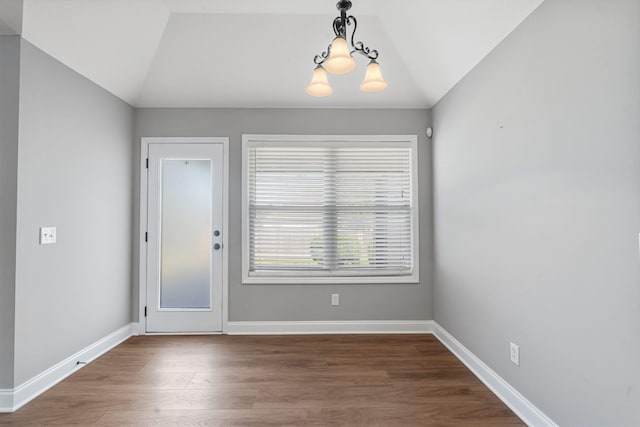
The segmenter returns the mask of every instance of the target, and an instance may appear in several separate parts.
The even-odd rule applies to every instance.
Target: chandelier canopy
[[[364,92],[379,92],[385,90],[387,85],[382,76],[377,59],[379,55],[377,50],[369,49],[362,41],[354,42],[355,34],[357,27],[357,19],[351,15],[347,16],[347,11],[352,7],[352,2],[348,0],[340,0],[336,6],[341,14],[333,20],[333,27],[335,38],[325,51],[314,57],[315,68],[313,74],[312,80],[306,90],[309,95],[319,97],[329,96],[333,91],[328,81],[327,72],[334,74],[347,74],[355,69],[356,63],[352,55],[357,52],[368,58],[369,62],[364,80],[359,87]],[[352,27],[349,40],[351,51],[348,44],[347,28]]]

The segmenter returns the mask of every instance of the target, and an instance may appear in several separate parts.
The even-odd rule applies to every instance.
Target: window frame
[[[242,284],[382,284],[419,283],[419,269],[420,263],[419,248],[420,244],[419,221],[419,192],[417,135],[282,135],[242,134],[242,237]],[[250,276],[249,271],[249,236],[249,148],[259,146],[301,147],[318,145],[327,146],[345,146],[362,147],[372,146],[405,147],[410,149],[411,187],[412,267],[411,273],[406,275],[370,276],[353,275],[349,276],[314,275],[309,272],[281,271],[276,274]]]

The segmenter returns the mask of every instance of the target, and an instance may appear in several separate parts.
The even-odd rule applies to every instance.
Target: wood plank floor
[[[269,426],[508,426],[522,426],[522,422],[432,335],[323,335],[301,336],[153,336],[133,337],[60,383],[13,414],[0,414],[0,425],[79,425],[122,426],[126,425]]]

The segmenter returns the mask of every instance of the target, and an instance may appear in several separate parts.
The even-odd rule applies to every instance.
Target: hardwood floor
[[[109,425],[286,426],[517,426],[525,425],[432,335],[329,335],[293,336],[223,336],[153,336],[133,337],[60,383],[13,414],[0,414],[0,425]]]

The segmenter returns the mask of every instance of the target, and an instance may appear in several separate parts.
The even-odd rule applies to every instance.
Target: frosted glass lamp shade
[[[322,66],[318,65],[314,70],[313,74],[312,79],[306,90],[309,95],[316,97],[323,97],[327,96],[331,94],[333,90],[328,82],[326,70]]]
[[[368,65],[364,81],[361,83],[360,87],[361,91],[371,93],[378,92],[382,91],[387,88],[388,84],[384,80],[381,73],[379,64],[373,59]]]
[[[327,71],[333,74],[345,74],[351,72],[356,67],[356,63],[349,52],[346,39],[342,37],[336,37],[333,41],[330,50],[330,54],[324,65]]]

